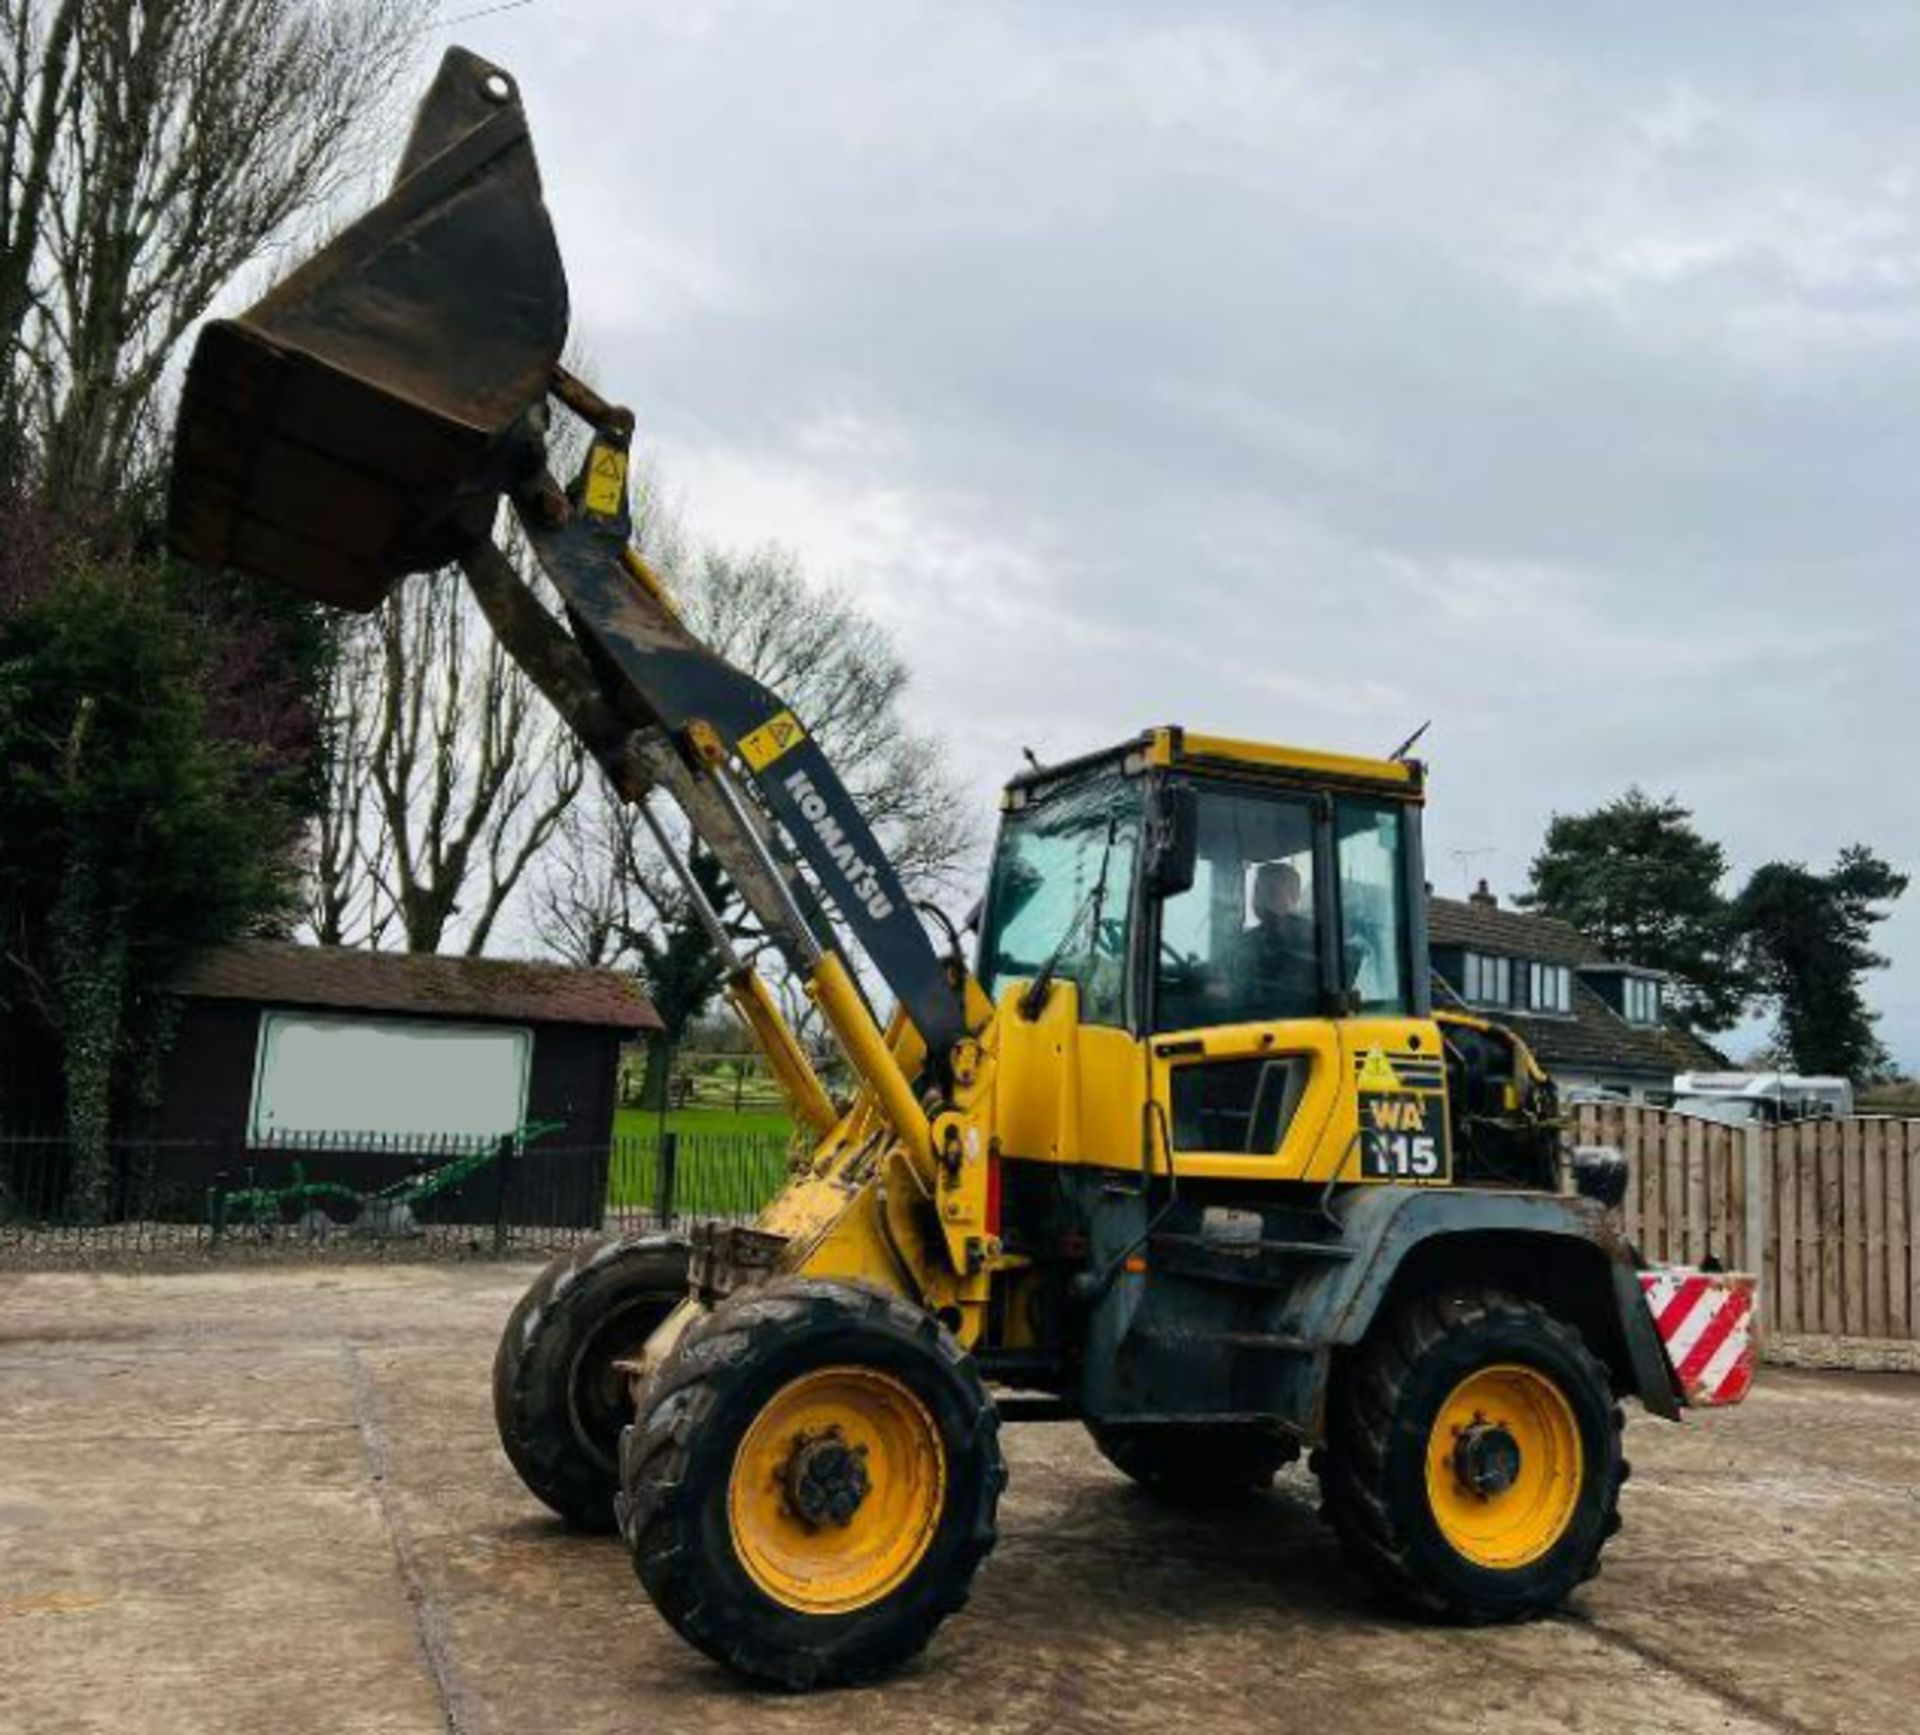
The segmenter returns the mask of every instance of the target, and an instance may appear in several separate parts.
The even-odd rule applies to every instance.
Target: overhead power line
[[[437,21],[439,27],[446,28],[533,5],[537,0],[500,0],[497,4],[486,6]]]

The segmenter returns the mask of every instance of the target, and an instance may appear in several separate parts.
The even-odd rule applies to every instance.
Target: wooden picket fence
[[[1696,1264],[1711,1256],[1728,1268],[1756,1273],[1763,1331],[1780,1335],[1827,1335],[1920,1342],[1920,1120],[1863,1118],[1805,1122],[1782,1127],[1736,1127],[1634,1105],[1582,1104],[1575,1113],[1578,1143],[1618,1145],[1632,1165],[1625,1215],[1629,1233],[1649,1261]]]

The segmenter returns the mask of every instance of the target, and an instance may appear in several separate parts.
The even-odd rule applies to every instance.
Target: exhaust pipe
[[[391,193],[239,316],[204,326],[187,370],[176,432],[168,540],[182,556],[272,581],[333,606],[373,610],[405,575],[441,566],[490,535],[500,493],[539,464],[546,398],[567,337],[568,290],[517,88],[509,74],[461,48],[448,51],[418,112]]]

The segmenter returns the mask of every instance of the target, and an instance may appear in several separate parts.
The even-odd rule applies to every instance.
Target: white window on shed
[[[250,1143],[345,1149],[372,1140],[425,1139],[454,1144],[476,1144],[514,1133],[524,1121],[534,1035],[525,1028],[446,1024],[274,1011],[261,1015],[249,1133]]]

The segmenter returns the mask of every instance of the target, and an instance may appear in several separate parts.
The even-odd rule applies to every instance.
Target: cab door
[[[1448,1175],[1442,1050],[1419,991],[1410,885],[1417,883],[1418,831],[1405,804],[1382,798],[1210,779],[1193,785],[1191,879],[1161,890],[1142,925],[1154,949],[1145,996],[1152,1100],[1163,1138],[1181,1175],[1303,1181],[1442,1182]]]
[[[1310,1174],[1341,1097],[1341,1050],[1337,1025],[1327,1016],[1328,902],[1324,889],[1332,884],[1328,803],[1314,794],[1211,779],[1193,786],[1191,881],[1154,899],[1143,926],[1151,948],[1146,999],[1151,1111],[1179,1176],[1281,1181]]]

